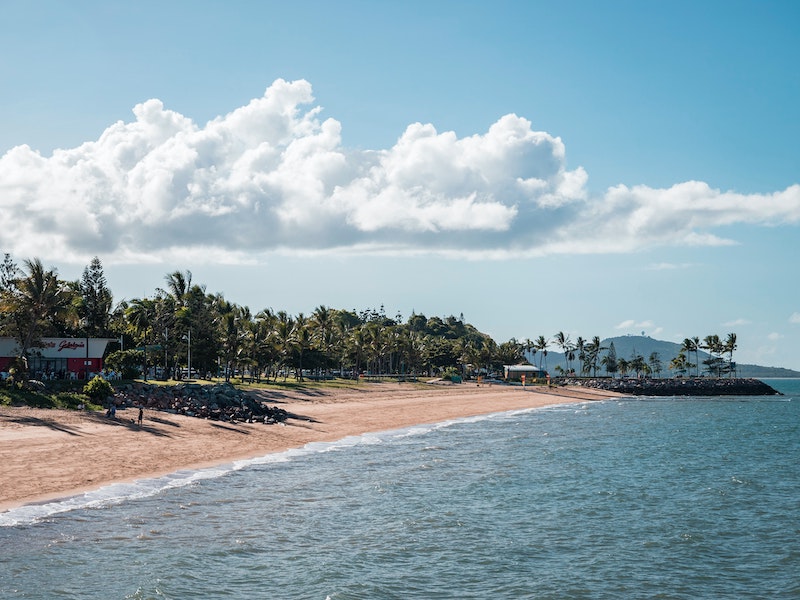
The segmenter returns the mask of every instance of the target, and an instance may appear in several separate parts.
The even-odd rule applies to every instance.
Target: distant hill
[[[681,344],[655,339],[648,336],[641,336],[629,335],[603,339],[601,345],[607,348],[613,343],[618,357],[629,359],[637,353],[647,359],[654,351],[659,354],[664,370],[663,376],[668,376],[673,373],[667,368],[671,360],[679,354],[681,348]],[[774,367],[737,363],[737,377],[747,378],[800,377],[800,371],[778,367]],[[548,373],[555,374],[558,364],[566,371],[567,365],[563,354],[556,351],[548,350],[546,361]],[[699,357],[701,373],[703,360],[710,355],[700,350]],[[535,354],[535,364],[540,365],[541,353]],[[528,360],[534,363],[534,358],[529,353]],[[577,359],[572,366],[579,370]],[[694,363],[694,355],[689,359]],[[598,370],[598,375],[605,372]],[[737,355],[734,351],[734,361]],[[603,356],[608,351],[603,351]]]

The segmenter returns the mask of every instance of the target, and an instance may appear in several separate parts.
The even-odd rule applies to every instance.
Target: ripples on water
[[[68,510],[31,523],[0,527],[0,598],[281,598],[345,600],[375,598],[800,598],[800,453],[800,399],[788,396],[780,400],[627,400],[564,406],[354,438],[273,456],[225,473],[182,474],[116,493],[143,498],[97,501],[95,506]]]

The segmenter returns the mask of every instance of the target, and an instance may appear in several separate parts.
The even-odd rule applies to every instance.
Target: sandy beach
[[[613,397],[614,393],[578,388],[559,388],[459,385],[433,385],[382,383],[363,383],[351,389],[291,392],[267,390],[259,392],[264,400],[294,415],[285,424],[275,425],[221,422],[146,410],[141,428],[136,423],[138,409],[119,410],[114,421],[99,413],[8,407],[0,407],[0,512],[25,504],[74,495],[112,483],[162,475],[185,468],[199,468],[303,446],[311,442],[333,441],[349,436],[483,414]]]

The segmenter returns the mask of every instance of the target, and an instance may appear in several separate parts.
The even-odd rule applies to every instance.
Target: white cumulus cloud
[[[322,117],[308,82],[278,80],[248,104],[201,126],[153,99],[133,107],[133,121],[112,123],[97,140],[45,156],[25,145],[13,148],[0,158],[0,248],[15,254],[83,263],[95,254],[107,262],[158,260],[176,256],[203,256],[207,262],[248,260],[271,251],[431,253],[479,257],[531,256],[559,252],[625,252],[653,245],[734,243],[715,234],[714,228],[734,223],[772,224],[800,222],[800,185],[764,195],[744,195],[712,189],[705,182],[683,182],[668,189],[616,186],[600,197],[588,197],[584,168],[567,169],[565,148],[560,138],[533,129],[529,120],[512,114],[500,117],[486,132],[460,138],[453,132],[438,132],[432,124],[411,123],[390,149],[356,150],[342,147],[340,122]]]

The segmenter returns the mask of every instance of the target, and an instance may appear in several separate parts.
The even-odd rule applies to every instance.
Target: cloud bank
[[[533,130],[529,121],[514,114],[503,116],[484,133],[460,138],[452,132],[438,132],[432,124],[411,123],[391,148],[365,151],[343,148],[339,121],[322,118],[308,82],[276,80],[257,100],[200,126],[154,99],[133,107],[134,121],[111,124],[97,140],[45,156],[25,145],[13,148],[0,158],[0,249],[21,256],[37,256],[81,263],[98,254],[107,263],[201,257],[206,262],[247,262],[272,252],[418,253],[479,258],[500,258],[566,253],[628,252],[655,245],[715,245],[735,243],[716,234],[715,229],[739,223],[763,225],[800,221],[800,184],[771,194],[744,195],[716,190],[701,182],[683,182],[666,189],[618,185],[597,198],[586,193],[587,173],[581,168],[567,169],[565,148],[559,137]]]

